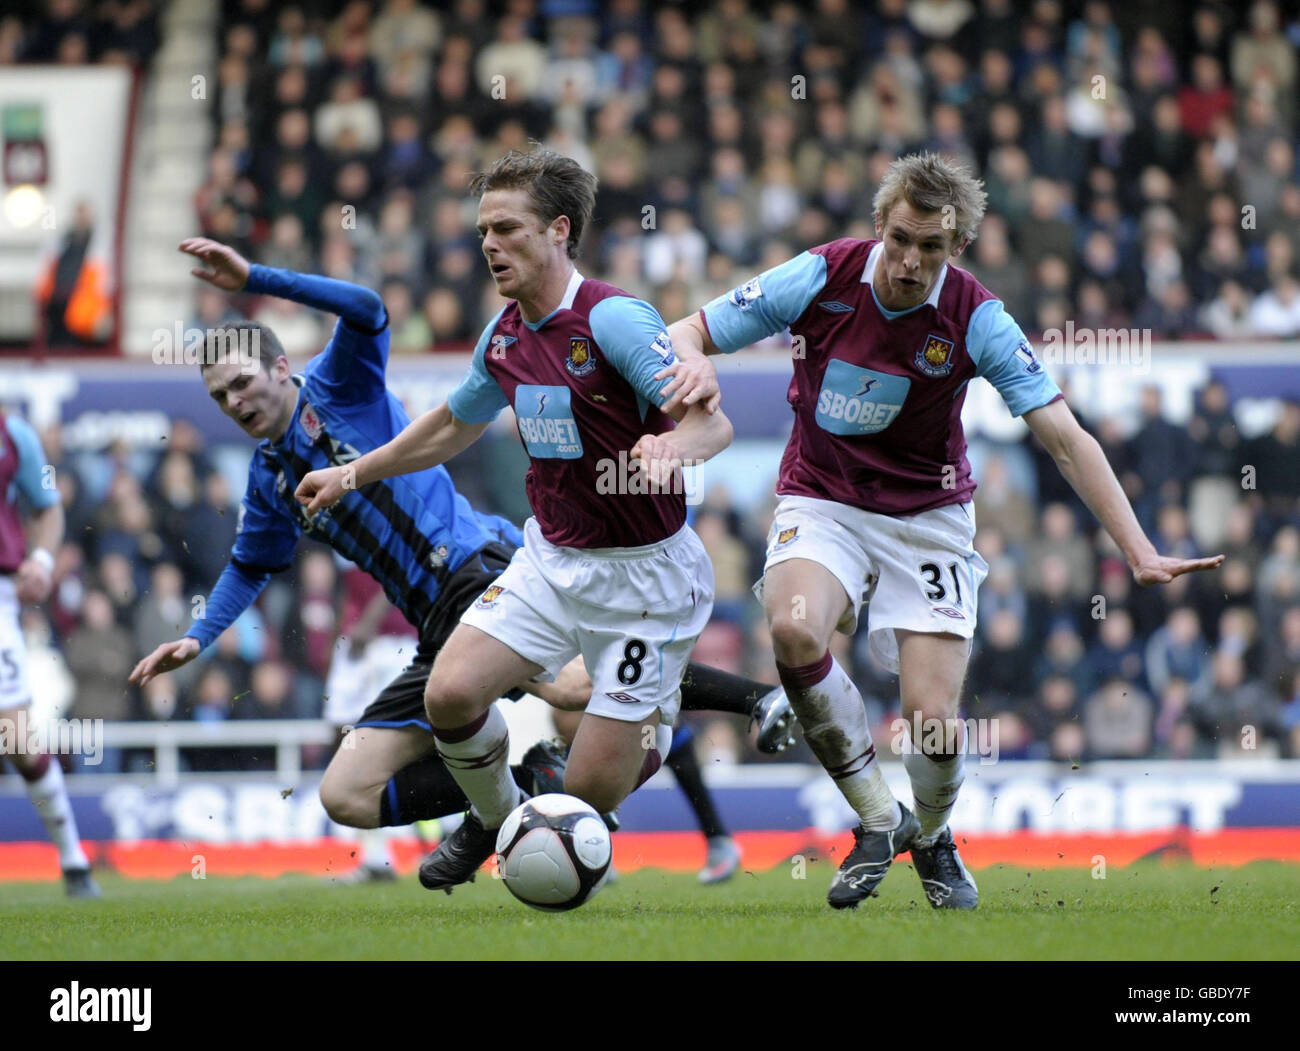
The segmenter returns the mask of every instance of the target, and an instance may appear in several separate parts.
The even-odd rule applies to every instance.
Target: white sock
[[[383,828],[357,830],[356,838],[359,845],[361,866],[371,869],[384,869],[390,867],[390,861],[388,845],[388,830]]]
[[[918,749],[905,749],[904,764],[911,782],[915,813],[921,826],[920,843],[928,846],[947,824],[964,778],[964,753],[959,752],[953,757],[938,756],[932,758]]]
[[[89,862],[81,847],[76,823],[65,786],[63,772],[56,757],[50,756],[46,772],[38,780],[25,782],[29,796],[45,825],[48,835],[58,850],[61,869],[89,869]]]
[[[863,828],[870,830],[892,830],[901,821],[901,811],[886,783],[877,760],[862,697],[849,676],[829,654],[821,662],[801,668],[781,668],[783,684],[804,732],[805,739],[850,805],[860,817]],[[817,681],[808,683],[823,663],[830,662],[826,674]]]
[[[514,780],[507,762],[509,743],[507,724],[499,708],[493,704],[469,736],[461,735],[476,724],[451,730],[435,730],[436,747],[447,768],[472,804],[472,808],[486,829],[498,829],[509,814],[522,801],[522,794]]]

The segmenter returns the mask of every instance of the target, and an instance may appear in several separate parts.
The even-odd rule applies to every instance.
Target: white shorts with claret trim
[[[833,501],[801,496],[782,496],[779,501],[767,545],[765,571],[792,559],[805,559],[822,565],[841,583],[850,603],[836,629],[849,635],[855,631],[861,607],[867,605],[869,646],[874,657],[888,672],[898,672],[897,629],[928,633],[949,633],[971,640],[977,623],[977,591],[989,567],[972,546],[976,526],[972,503],[953,504],[908,516],[881,515]],[[761,580],[753,589],[762,601]]]
[[[517,550],[509,566],[464,614],[460,621],[480,629],[545,670],[539,679],[550,679],[575,656],[581,654],[594,687],[586,712],[622,721],[641,722],[659,709],[663,725],[672,726],[680,706],[680,684],[692,651],[711,614],[714,595],[713,566],[698,536],[687,526],[660,543],[628,548],[578,549],[553,545],[542,536],[536,520],[530,518],[524,527],[525,545]]]

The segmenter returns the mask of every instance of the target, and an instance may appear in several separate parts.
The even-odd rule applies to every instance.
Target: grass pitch
[[[1271,862],[1220,870],[1151,862],[1110,870],[1105,880],[1092,880],[1089,870],[988,868],[974,872],[982,897],[975,913],[934,912],[925,900],[910,865],[901,861],[883,882],[878,897],[849,912],[832,912],[823,899],[832,872],[817,865],[800,881],[782,867],[759,874],[742,873],[725,886],[701,887],[692,876],[644,870],[624,876],[581,909],[565,914],[545,914],[523,906],[486,875],[450,896],[423,890],[412,876],[393,883],[353,887],[305,877],[147,881],[103,877],[104,901],[70,903],[56,884],[0,883],[0,958],[63,960],[851,960],[960,959],[983,960],[1294,960],[1300,953],[1300,907],[1295,898],[1300,866]]]

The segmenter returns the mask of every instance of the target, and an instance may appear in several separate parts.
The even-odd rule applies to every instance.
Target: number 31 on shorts
[[[962,602],[960,579],[961,564],[955,561],[948,563],[945,571],[937,562],[927,561],[919,566],[919,573],[923,579],[926,598],[932,602],[943,602],[949,594],[944,582],[950,579],[955,601],[959,606]]]

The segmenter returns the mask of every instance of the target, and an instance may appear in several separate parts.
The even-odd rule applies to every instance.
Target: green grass
[[[936,913],[926,904],[909,864],[902,863],[884,880],[880,895],[853,912],[835,913],[823,901],[831,872],[816,865],[805,880],[794,880],[786,868],[739,876],[723,887],[701,888],[692,876],[645,870],[625,877],[578,911],[554,915],[529,910],[485,876],[449,897],[424,891],[411,877],[392,884],[346,887],[308,878],[141,881],[103,877],[104,901],[68,902],[56,884],[0,883],[0,959],[268,959],[272,960],[489,959],[1020,959],[1043,960],[1294,959],[1300,951],[1300,906],[1296,903],[1297,866],[1274,862],[1217,870],[1152,862],[1110,871],[1106,880],[1093,880],[1086,869],[1024,870],[1000,866],[976,872],[982,903],[974,914]]]

